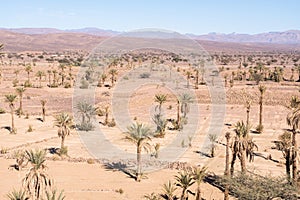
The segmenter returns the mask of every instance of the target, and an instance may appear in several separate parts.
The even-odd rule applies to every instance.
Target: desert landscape
[[[14,6],[7,4],[0,14],[6,18],[0,28],[0,199],[17,200],[196,200],[277,200],[282,199],[293,200],[300,199],[300,159],[299,155],[300,129],[300,27],[293,25],[292,12],[298,6],[276,2],[273,6],[282,12],[278,19],[268,3],[220,3],[178,3],[120,2],[116,4],[88,2],[59,3],[19,3]],[[244,8],[256,11],[255,15],[245,15]],[[160,27],[171,27],[179,31],[164,30]],[[112,31],[93,27],[112,27]],[[129,31],[133,26],[142,28]],[[154,25],[161,28],[146,28]]]

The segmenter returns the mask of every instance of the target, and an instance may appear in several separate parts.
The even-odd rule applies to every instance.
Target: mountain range
[[[100,28],[88,28],[63,30],[51,28],[0,28],[0,43],[4,43],[6,51],[25,51],[36,50],[40,51],[75,50],[92,50],[95,46],[106,38],[122,33],[117,31],[98,29]],[[288,51],[300,51],[300,30],[288,30],[290,31],[278,32],[272,32],[256,34],[241,34],[233,33],[229,34],[215,33],[211,33],[202,35],[188,34],[184,35],[198,41],[203,47],[209,51],[281,51],[279,50]],[[165,38],[172,37],[179,34],[172,32],[162,32],[158,31],[155,37]],[[142,37],[149,37],[145,33]]]
[[[296,44],[300,43],[300,30],[289,30],[282,32],[270,32],[255,34],[247,34],[229,33],[231,34],[217,33],[213,32],[208,34],[199,35],[191,34],[184,34],[194,39],[221,42],[249,43],[263,43],[286,44]],[[4,30],[13,32],[18,33],[28,34],[32,35],[33,34],[68,33],[81,33],[93,35],[100,36],[104,37],[117,35],[123,33],[121,32],[101,29],[93,27],[87,27],[89,28],[75,29],[71,29],[63,30],[52,28],[13,28],[9,29],[5,28],[0,28],[0,30]]]

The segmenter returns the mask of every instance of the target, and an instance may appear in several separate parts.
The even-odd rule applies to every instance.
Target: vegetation
[[[136,181],[140,182],[141,180],[142,171],[141,160],[141,154],[143,149],[147,152],[149,152],[151,148],[151,146],[149,142],[151,141],[151,137],[153,134],[150,128],[143,124],[138,122],[133,124],[127,128],[128,130],[126,134],[125,140],[126,140],[136,145],[137,159],[136,179]]]
[[[66,154],[65,149],[66,151],[66,149],[64,145],[66,135],[67,137],[70,133],[71,128],[73,125],[73,121],[72,117],[68,114],[63,112],[64,113],[61,113],[55,117],[55,126],[59,127],[58,128],[58,136],[61,137],[61,155]]]
[[[10,103],[9,104],[9,105],[11,112],[11,126],[10,133],[15,134],[17,133],[14,123],[14,118],[15,106],[15,102],[17,98],[17,96],[13,94],[7,94],[9,95],[5,95],[6,99],[6,102]]]

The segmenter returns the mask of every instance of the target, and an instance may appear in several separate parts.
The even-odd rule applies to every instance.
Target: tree
[[[209,134],[209,140],[211,144],[210,143],[211,155],[212,158],[215,157],[215,151],[216,147],[217,135],[215,134]]]
[[[158,104],[160,104],[155,107],[155,111],[157,108],[159,112],[159,114],[161,114],[162,106],[162,104],[166,102],[167,100],[167,95],[165,94],[156,94],[155,97],[154,101],[158,103]]]
[[[47,100],[41,100],[40,103],[41,101],[42,109],[42,118],[43,122],[45,122],[46,110],[45,106],[47,102]]]
[[[161,194],[161,197],[165,199],[166,200],[172,200],[176,199],[176,195],[174,193],[176,190],[177,189],[174,184],[170,181],[168,181],[168,183],[163,184],[163,194]]]
[[[165,131],[167,124],[167,120],[163,118],[161,114],[155,114],[153,118],[153,122],[156,124],[157,128],[156,132],[159,134],[156,136],[163,137],[164,137],[165,133]]]
[[[195,84],[195,89],[196,89],[200,88],[198,87],[199,83],[199,69],[194,70],[196,71]]]
[[[30,73],[33,71],[31,66],[29,63],[27,66],[26,64],[25,70],[27,73],[27,77],[28,79],[27,80],[29,84],[30,82]]]
[[[36,75],[39,79],[39,87],[41,88],[42,87],[41,84],[42,77],[46,75],[45,74],[43,71],[38,71],[36,74]]]
[[[115,69],[110,69],[109,73],[111,76],[111,87],[115,86],[114,85],[114,83],[116,80],[115,76],[117,75],[117,70]]]
[[[241,171],[243,174],[246,173],[246,156],[248,157],[250,162],[254,160],[254,148],[258,148],[257,147],[256,145],[248,135],[250,128],[249,126],[245,125],[243,121],[239,121],[235,126],[235,132],[236,134],[235,139],[232,146],[232,152],[233,152],[231,164],[231,168],[230,171],[232,176],[234,172],[234,165],[237,157],[239,158],[241,165]]]
[[[26,191],[22,190],[23,189],[17,190],[14,189],[13,191],[8,194],[7,195],[8,199],[11,200],[29,200],[29,198],[26,193]]]
[[[251,104],[251,100],[247,99],[249,100],[246,100],[246,126],[250,126],[249,117],[250,119],[249,114],[250,116]]]
[[[55,127],[56,125],[59,129],[58,130],[58,136],[61,137],[61,149],[62,151],[65,147],[64,145],[65,137],[69,135],[70,134],[70,130],[73,125],[73,121],[72,117],[68,114],[63,112],[64,113],[61,113],[55,117]]]
[[[89,102],[83,101],[82,102],[78,102],[78,104],[76,106],[77,112],[81,117],[81,123],[79,125],[79,129],[87,131],[91,130],[93,127],[91,122],[91,118],[96,115],[96,110],[93,105],[88,103]]]
[[[20,88],[16,88],[16,91],[19,97],[19,116],[20,118],[22,114],[23,116],[23,95],[26,90],[24,87],[18,87]]]
[[[9,95],[5,95],[6,99],[6,102],[10,103],[9,104],[9,105],[11,112],[11,128],[10,133],[15,134],[16,134],[16,130],[14,124],[14,117],[15,107],[15,103],[17,96],[13,94],[7,94]]]
[[[49,84],[48,82],[50,88],[51,84],[51,80],[52,70],[47,70],[48,78]]]
[[[296,183],[298,178],[297,171],[298,173],[297,162],[297,153],[298,147],[296,138],[297,132],[300,126],[300,109],[299,107],[294,109],[287,115],[287,124],[292,127],[292,168],[293,182]]]
[[[32,199],[36,200],[41,199],[44,197],[45,193],[49,188],[50,190],[53,183],[49,176],[45,171],[46,167],[45,163],[46,159],[46,151],[44,150],[28,150],[25,152],[28,160],[31,165],[31,167],[23,180],[23,186],[25,190],[29,193]]]
[[[187,200],[188,198],[188,193],[193,194],[191,190],[188,189],[195,183],[195,181],[192,176],[189,172],[185,171],[182,171],[178,173],[179,174],[175,176],[176,184],[176,185],[182,189],[182,192],[180,200]]]
[[[263,129],[262,119],[263,117],[263,99],[266,89],[266,87],[262,85],[261,84],[258,88],[260,93],[259,104],[259,124],[257,128],[257,131],[260,133],[262,133]]]
[[[187,80],[187,88],[189,88],[189,81],[191,77],[192,73],[189,71],[186,72]]]
[[[46,200],[64,200],[65,198],[65,194],[64,196],[63,191],[60,191],[58,194],[56,189],[53,190],[49,192],[50,191],[46,191]]]
[[[191,95],[187,93],[183,93],[180,97],[179,100],[180,98],[181,108],[181,113],[182,113],[184,118],[186,117],[187,113],[188,113],[190,108],[189,105],[193,102],[192,97]]]
[[[137,159],[136,179],[136,181],[140,182],[141,180],[141,171],[142,173],[141,166],[141,157],[142,149],[144,149],[147,153],[151,148],[151,146],[149,142],[151,141],[151,137],[153,134],[150,128],[143,124],[138,122],[133,124],[127,128],[128,130],[126,133],[126,135],[125,140],[129,141],[134,144],[136,145]]]
[[[201,167],[203,168],[195,167],[197,168],[193,168],[192,172],[192,176],[197,185],[196,196],[196,200],[200,200],[202,199],[201,196],[201,190],[200,186],[206,174],[207,167]]]
[[[283,156],[285,159],[285,163],[287,179],[290,183],[291,179],[290,166],[291,166],[292,162],[292,156],[291,158],[292,152],[291,154],[292,148],[292,137],[290,132],[286,131],[284,133],[280,135],[278,139],[279,139],[278,148],[278,149],[282,151],[283,155]]]
[[[229,157],[230,141],[230,133],[228,132],[227,131],[225,135],[226,141],[226,151],[225,166],[225,170],[224,174],[225,178],[230,178],[229,164],[230,160]],[[224,196],[224,200],[229,200],[229,186],[228,182],[225,186]]]

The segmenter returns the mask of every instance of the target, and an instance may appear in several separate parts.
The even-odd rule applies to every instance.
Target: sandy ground
[[[0,114],[0,145],[1,149],[8,152],[0,156],[0,200],[12,189],[21,187],[21,180],[25,176],[27,169],[20,171],[9,169],[9,166],[14,164],[15,160],[5,158],[18,149],[55,148],[60,147],[60,139],[57,135],[57,129],[53,124],[54,120],[52,116],[61,111],[72,112],[72,99],[73,89],[43,87],[42,89],[28,88],[24,96],[24,107],[25,113],[29,113],[29,119],[15,117],[15,123],[17,130],[17,135],[11,135],[5,127],[10,126],[10,113]],[[61,161],[57,156],[49,153],[47,162],[48,172],[55,181],[55,186],[59,189],[64,189],[67,199],[128,199],[133,200],[143,199],[143,195],[155,192],[161,192],[161,186],[169,180],[173,180],[177,170],[165,169],[147,173],[147,178],[138,183],[122,172],[105,169],[103,165],[98,163],[92,164],[85,162],[79,162]],[[274,142],[283,131],[288,128],[285,118],[288,112],[287,108],[277,102],[289,98],[293,94],[297,94],[297,87],[292,87],[288,91],[286,86],[274,85],[267,92],[263,114],[265,131],[261,134],[250,133],[259,148],[254,163],[247,163],[247,170],[260,174],[284,175],[285,171],[282,153],[274,148]],[[202,155],[208,153],[209,149],[202,148],[209,129],[211,117],[211,106],[209,102],[209,94],[205,86],[200,86],[198,92],[199,102],[199,126],[189,148],[179,159],[174,161],[186,162],[192,165],[207,166],[209,172],[220,175],[224,173],[225,153],[225,132],[230,131],[234,136],[233,125],[240,120],[246,120],[246,111],[243,105],[237,101],[238,97],[231,89],[226,90],[233,98],[228,98],[222,134],[219,135],[215,158],[209,158]],[[131,119],[151,123],[151,114],[156,104],[153,100],[156,93],[167,93],[170,100],[162,107],[167,118],[174,118],[176,114],[176,102],[171,92],[163,88],[156,89],[152,86],[138,89],[130,99],[129,108]],[[76,132],[72,131],[71,135],[66,138],[66,144],[70,158],[83,159],[94,158],[85,146]],[[135,152],[134,146],[124,140],[124,135],[118,127],[108,128],[99,124],[99,128],[104,132],[107,141],[128,152]],[[222,199],[223,195],[221,191],[204,182],[202,185],[203,199]],[[4,95],[15,90],[11,85],[11,80],[6,80],[0,86],[1,91],[0,107],[8,111],[8,107],[4,100]],[[155,138],[152,143],[160,143],[162,148],[166,147],[179,133],[167,130],[165,138]],[[110,96],[105,96],[102,92],[112,93],[108,88],[96,88],[96,103],[100,104],[109,100]],[[258,123],[258,105],[254,100],[250,114],[250,122],[254,130]],[[37,119],[41,117],[40,100],[47,99],[47,110],[46,123]],[[234,87],[237,93],[245,86],[241,83]],[[257,92],[256,86],[246,86],[250,91]],[[33,128],[34,132],[26,132],[30,124]],[[121,195],[115,190],[121,189],[125,192]],[[97,121],[103,122],[104,117],[97,117]],[[269,154],[273,155],[272,160],[266,159]],[[241,169],[237,161],[236,170]],[[298,134],[297,139],[300,144],[300,138]],[[109,114],[110,119],[115,116]],[[55,161],[50,158],[56,156]],[[44,86],[48,81],[43,81]]]

